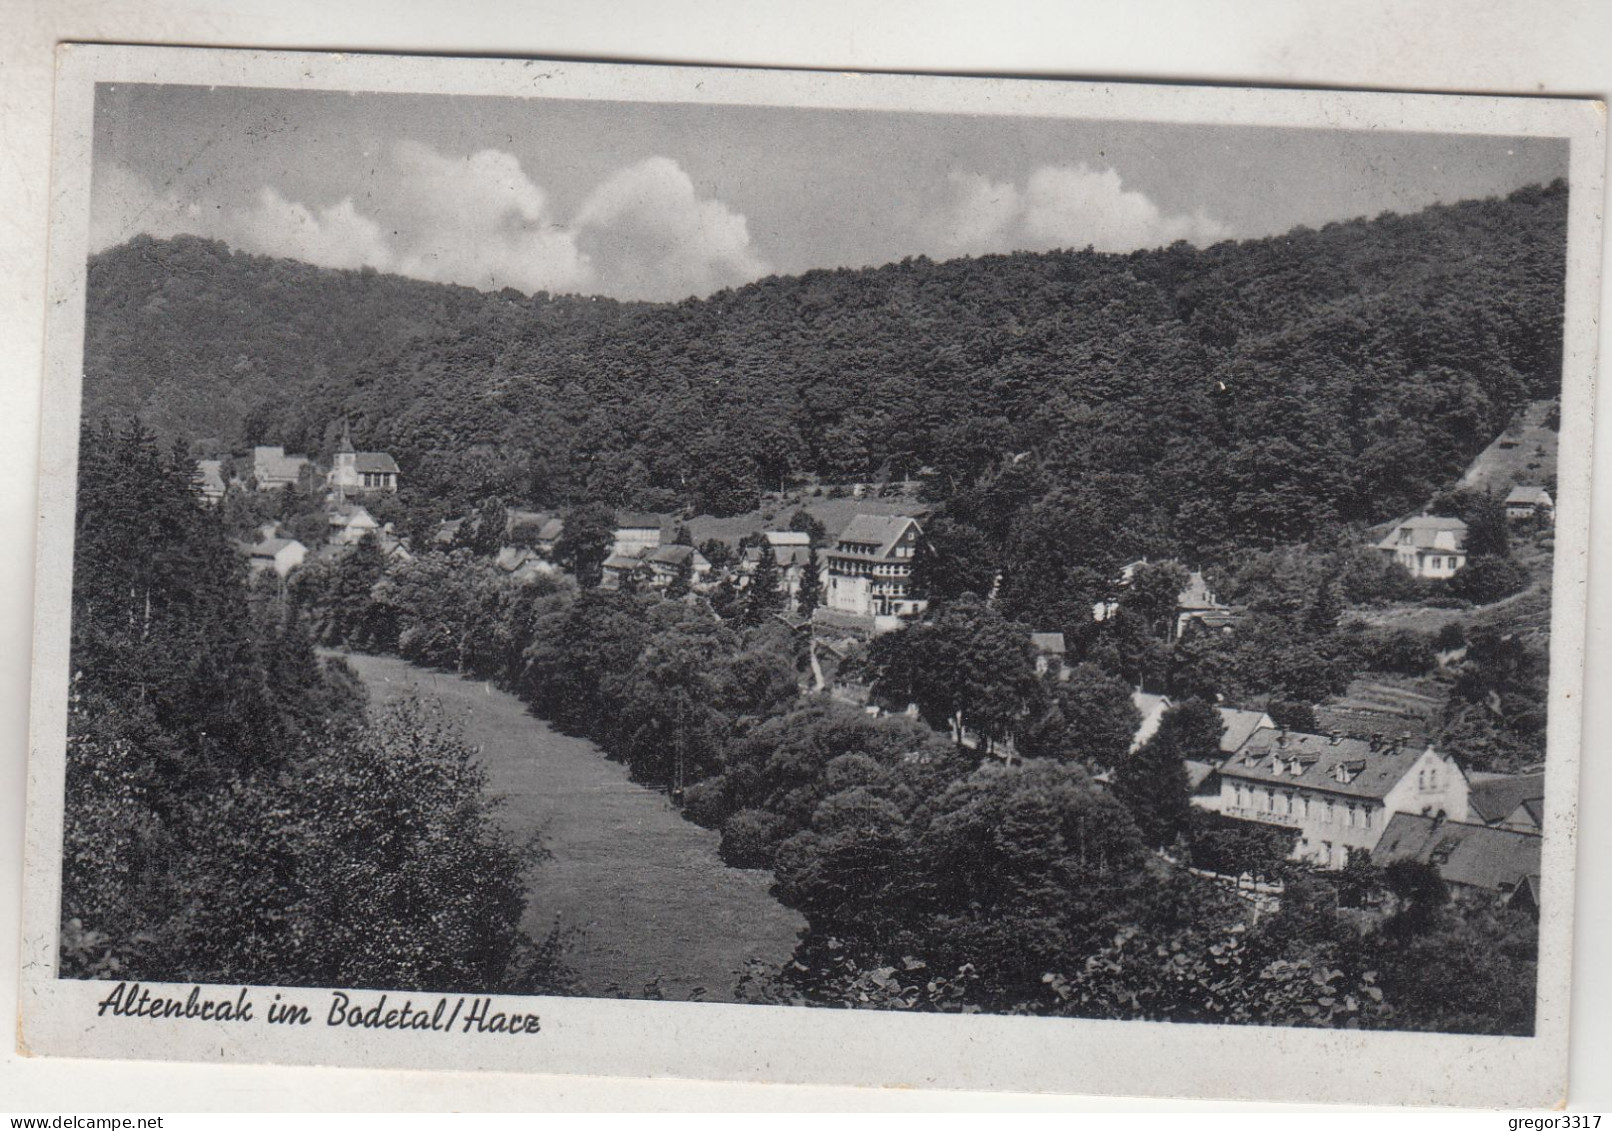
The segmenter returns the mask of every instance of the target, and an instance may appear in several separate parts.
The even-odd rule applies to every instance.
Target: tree
[[[609,553],[615,535],[615,521],[613,511],[599,504],[587,504],[569,509],[563,520],[563,531],[555,546],[555,560],[575,576],[580,587],[593,588],[599,584],[602,574],[602,565]]]
[[[804,618],[811,618],[822,602],[822,569],[815,543],[809,547],[796,597],[798,614]]]
[[[923,718],[933,726],[959,734],[964,726],[989,741],[1005,739],[1044,708],[1044,690],[1036,675],[1028,631],[1021,625],[1005,620],[995,609],[971,597],[934,609],[925,620],[874,639],[867,658],[875,697],[898,710],[914,702]]]
[[[679,600],[687,596],[691,591],[693,575],[693,560],[692,555],[687,555],[679,561],[672,576],[669,580],[664,592],[665,597],[670,600]]]
[[[1146,844],[1159,848],[1171,846],[1187,832],[1191,815],[1190,787],[1185,764],[1186,759],[1213,761],[1219,758],[1219,739],[1223,727],[1213,708],[1195,700],[1169,708],[1161,721],[1159,730],[1135,752],[1120,760],[1114,771],[1114,795],[1127,806]]]
[[[1030,756],[1047,756],[1077,761],[1094,768],[1108,769],[1118,764],[1126,755],[1141,721],[1128,684],[1091,663],[1079,663],[1066,670],[1064,677],[1051,683],[1051,715],[1019,738],[1020,750]]]
[[[812,547],[816,547],[823,544],[826,537],[826,528],[821,521],[804,508],[800,508],[795,511],[790,520],[788,529],[797,532],[807,533]]]
[[[770,542],[763,539],[760,546],[758,564],[752,576],[744,598],[744,610],[742,618],[747,625],[757,625],[763,623],[782,608],[786,597],[781,588],[781,576],[775,552]]]

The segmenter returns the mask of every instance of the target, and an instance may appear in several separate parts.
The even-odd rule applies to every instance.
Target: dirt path
[[[579,931],[567,958],[589,994],[652,997],[656,992],[670,999],[733,1000],[734,975],[752,956],[778,966],[788,958],[803,920],[770,897],[768,873],[730,869],[717,856],[718,835],[685,821],[663,797],[631,782],[623,766],[607,760],[593,743],[561,734],[528,713],[519,700],[487,685],[421,669],[393,657],[347,656],[377,704],[411,691],[441,702],[453,717],[462,719],[468,741],[479,748],[492,791],[505,797],[500,819],[520,839],[539,829],[553,858],[535,869],[525,925],[536,935],[545,933],[556,915],[564,926]]]

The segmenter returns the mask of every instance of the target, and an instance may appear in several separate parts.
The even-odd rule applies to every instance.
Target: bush
[[[1451,579],[1448,589],[1452,595],[1477,604],[1490,604],[1517,593],[1527,585],[1529,578],[1527,570],[1508,557],[1492,556],[1474,559]]]
[[[794,825],[786,818],[766,810],[752,808],[742,810],[730,817],[723,825],[719,854],[727,865],[742,868],[771,868],[780,843],[796,831]]]
[[[1435,649],[1441,652],[1453,651],[1464,647],[1467,643],[1465,631],[1459,622],[1452,621],[1442,626],[1434,637],[1433,642]]]
[[[1435,648],[1430,637],[1422,633],[1407,629],[1375,629],[1364,632],[1353,644],[1358,661],[1369,670],[1415,676],[1430,673],[1436,666]]]

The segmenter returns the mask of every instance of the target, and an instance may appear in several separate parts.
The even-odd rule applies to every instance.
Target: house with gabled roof
[[[664,517],[658,514],[623,510],[616,513],[616,528],[612,550],[613,555],[635,559],[660,546],[664,540]]]
[[[691,586],[704,586],[709,580],[712,568],[710,561],[696,548],[681,544],[670,544],[653,549],[641,559],[648,568],[650,584],[659,589],[667,588],[682,569],[688,568]]]
[[[1372,850],[1394,813],[1414,813],[1464,822],[1468,815],[1469,782],[1457,762],[1430,745],[1422,747],[1403,741],[1382,741],[1259,728],[1219,767],[1220,795],[1218,810],[1228,817],[1298,830],[1295,855],[1324,867],[1343,868],[1350,850]]]
[[[1540,833],[1544,793],[1544,772],[1522,774],[1472,774],[1469,803],[1470,820],[1488,825],[1535,833]]]
[[[287,455],[282,445],[259,445],[253,448],[252,463],[252,476],[258,491],[266,491],[280,489],[287,485],[299,484],[304,468],[309,466],[308,457],[298,455]]]
[[[1412,860],[1432,866],[1456,896],[1499,898],[1512,905],[1537,912],[1542,838],[1530,833],[1476,823],[1452,821],[1419,814],[1398,813],[1393,816],[1372,852],[1371,861],[1380,867],[1398,860]]]
[[[1551,496],[1543,486],[1531,485],[1517,485],[1512,488],[1504,500],[1504,505],[1508,519],[1523,520],[1538,517],[1552,521],[1554,517],[1554,502]]]
[[[298,540],[279,537],[267,537],[256,543],[242,547],[247,556],[250,570],[255,574],[271,570],[283,578],[304,562],[308,552],[306,546]]]
[[[913,595],[911,583],[912,567],[922,529],[912,516],[856,514],[825,554],[825,606],[831,610],[864,617],[904,617],[922,613],[928,602]]]
[[[1385,556],[1402,565],[1416,578],[1447,579],[1464,567],[1467,559],[1466,542],[1468,527],[1463,520],[1454,517],[1423,514],[1402,520],[1375,548]]]
[[[227,486],[222,473],[223,461],[219,459],[197,459],[193,480],[197,487],[205,504],[212,505],[218,503],[226,492]]]

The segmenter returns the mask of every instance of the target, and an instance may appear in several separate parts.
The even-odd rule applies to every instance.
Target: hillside
[[[1545,485],[1554,493],[1556,480],[1559,405],[1553,401],[1532,401],[1471,463],[1458,484],[1462,488],[1491,492],[1502,498],[1515,485]]]
[[[1067,591],[1143,554],[1211,561],[1237,548],[1294,542],[1406,512],[1457,477],[1526,403],[1558,394],[1566,187],[1560,183],[1493,199],[1294,231],[1283,238],[1115,254],[1067,251],[805,273],[675,304],[649,305],[472,291],[231,254],[202,240],[139,241],[93,261],[85,404],[90,414],[141,411],[168,436],[216,435],[231,445],[258,438],[319,451],[344,415],[361,444],[391,451],[404,467],[405,494],[462,509],[491,494],[545,508],[586,501],[726,516],[745,514],[792,475],[841,482],[918,475],[928,503],[945,503],[940,525],[990,550],[987,570]]]

